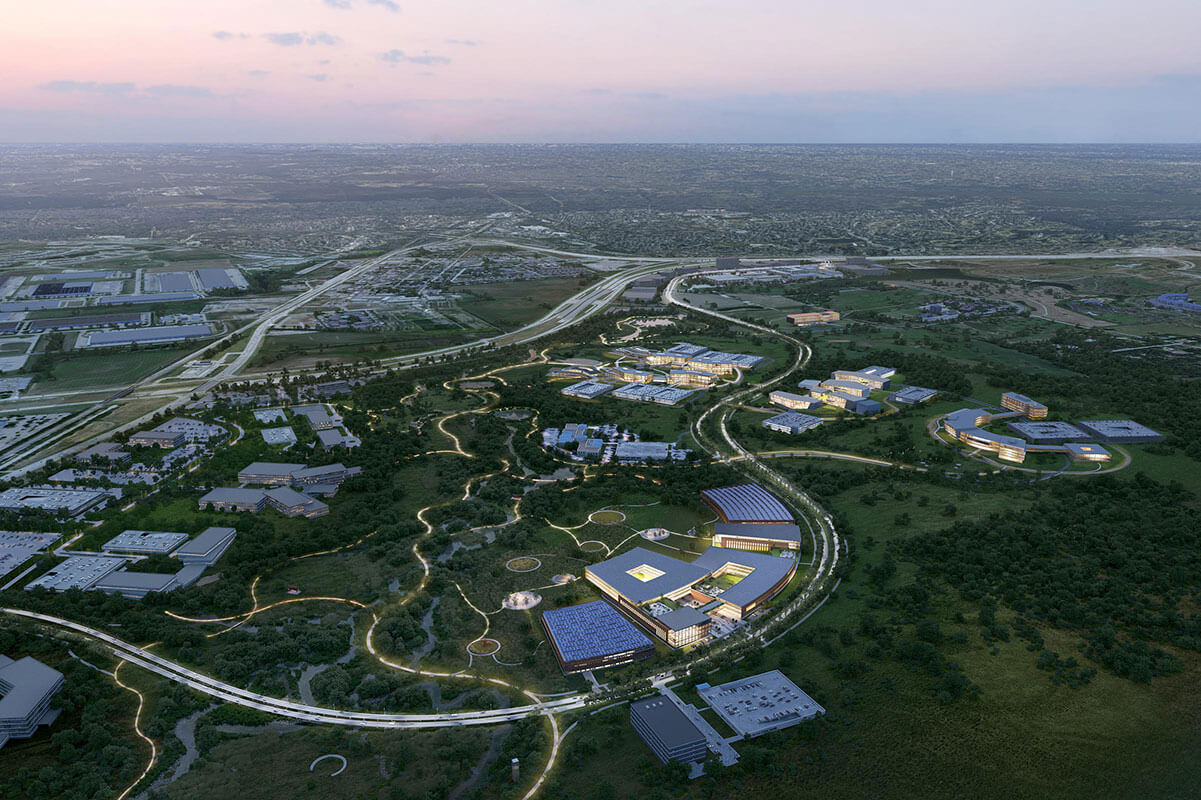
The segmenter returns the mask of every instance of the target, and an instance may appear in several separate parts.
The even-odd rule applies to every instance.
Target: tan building
[[[788,315],[789,321],[798,326],[807,326],[840,321],[840,316],[839,312],[832,310],[821,310],[823,311],[797,313]]]

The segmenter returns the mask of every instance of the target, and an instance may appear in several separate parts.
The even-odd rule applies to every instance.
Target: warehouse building
[[[687,716],[667,696],[658,696],[630,702],[630,724],[660,761],[665,764],[671,761],[677,761],[685,763],[704,761],[708,750],[705,736]]]
[[[653,643],[603,599],[543,612],[542,622],[553,651],[564,673],[570,674],[620,665],[651,657],[655,650]]]
[[[151,344],[182,341],[212,336],[212,328],[207,324],[186,325],[156,326],[115,330],[98,331],[81,334],[79,346],[86,347],[118,346],[133,344]]]
[[[181,588],[195,582],[206,568],[202,565],[193,565],[184,567],[175,573],[154,573],[122,570],[109,573],[94,583],[92,589],[110,594],[119,594],[128,599],[141,599],[154,592],[165,593]]]
[[[64,685],[64,675],[29,656],[16,660],[0,654],[0,749],[11,739],[24,739],[33,736],[40,726],[53,724],[60,712],[50,708],[51,701]]]

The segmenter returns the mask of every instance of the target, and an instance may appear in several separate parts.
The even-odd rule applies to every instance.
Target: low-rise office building
[[[143,554],[166,554],[170,552],[189,538],[187,533],[156,531],[134,530],[126,530],[101,546],[102,551]]]
[[[812,429],[821,425],[823,421],[820,417],[796,412],[785,412],[762,420],[762,426],[767,429],[788,434],[795,435]]]
[[[822,310],[813,312],[804,312],[789,314],[786,318],[793,324],[800,327],[837,322],[841,319],[838,311],[832,310]]]
[[[581,604],[542,612],[542,622],[552,649],[564,673],[570,674],[620,665],[651,657],[655,651],[654,644],[629,621],[602,599]]]
[[[290,426],[281,426],[283,427],[265,428],[260,431],[262,437],[265,443],[272,446],[289,445],[296,444],[298,440],[294,431]]]
[[[132,434],[127,442],[133,446],[156,447],[164,449],[171,449],[181,446],[185,440],[184,433],[176,431],[165,431],[149,430]]]
[[[185,565],[212,566],[217,562],[232,543],[236,537],[236,529],[228,527],[208,527],[194,538],[176,549],[171,555]]]
[[[621,366],[613,368],[612,372],[614,377],[627,383],[648,384],[654,382],[655,374],[649,371]]]
[[[660,695],[630,702],[630,724],[659,760],[665,764],[671,761],[687,763],[705,760],[708,749],[705,736],[688,717],[667,697]]]
[[[708,389],[716,385],[718,378],[715,374],[703,371],[678,369],[669,371],[667,382],[668,386],[675,386],[687,388]]]
[[[13,511],[36,510],[52,512],[65,517],[77,517],[90,510],[103,506],[113,494],[104,491],[87,489],[68,489],[52,487],[19,487],[7,489],[0,493],[0,511]],[[120,490],[110,490],[119,494]]]
[[[50,708],[51,701],[64,685],[64,675],[29,656],[16,660],[0,654],[0,748],[11,739],[22,739],[32,737],[40,726],[52,724],[57,719],[59,712]]]
[[[889,400],[895,403],[908,404],[916,404],[926,402],[936,396],[939,392],[937,390],[914,386],[904,386],[889,396]]]
[[[213,510],[257,513],[265,507],[267,501],[265,492],[260,489],[251,489],[224,487],[219,487],[211,490],[198,500],[201,510],[211,506]]]
[[[1163,435],[1143,425],[1132,420],[1092,420],[1078,422],[1079,427],[1103,442],[1124,443],[1137,443],[1158,442],[1164,439]]]
[[[886,390],[890,388],[890,380],[896,373],[895,368],[873,365],[859,370],[837,370],[832,373],[832,379],[840,381],[848,381],[860,383],[866,386],[871,390]]]
[[[802,542],[802,535],[799,527],[794,524],[753,524],[717,522],[714,527],[713,545],[728,549],[768,552],[775,550],[799,550]]]
[[[808,410],[819,407],[823,404],[822,400],[810,394],[802,395],[784,391],[772,391],[769,396],[769,401],[778,406],[792,410]]]
[[[1034,420],[1045,419],[1049,411],[1047,406],[1028,397],[1014,392],[1007,392],[1002,395],[1001,404],[1003,408],[1021,413],[1029,419]]]

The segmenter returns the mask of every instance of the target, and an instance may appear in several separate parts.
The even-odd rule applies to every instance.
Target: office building
[[[575,397],[581,399],[593,399],[609,392],[614,389],[614,385],[590,380],[584,380],[568,386],[561,390],[561,394],[571,397]]]
[[[823,707],[777,669],[772,671],[714,686],[699,684],[696,689],[701,698],[714,710],[729,727],[742,737],[753,738],[769,732],[786,728],[825,713]]]
[[[86,464],[96,461],[111,463],[118,463],[130,460],[131,456],[128,452],[121,450],[120,445],[113,442],[102,442],[80,452],[73,458],[77,463]]]
[[[796,524],[754,524],[717,522],[714,526],[713,545],[728,549],[768,552],[774,550],[800,550],[802,542],[802,533]]]
[[[269,462],[253,462],[239,472],[237,478],[240,483],[249,484],[289,486],[293,484],[295,474],[305,469],[304,464]]]
[[[136,433],[130,436],[128,442],[131,446],[150,447],[158,447],[164,449],[172,449],[183,445],[185,440],[184,433],[176,431],[167,431],[149,430]]]
[[[42,588],[52,591],[63,592],[73,589],[86,590],[102,578],[125,564],[126,559],[113,557],[74,555],[67,558],[24,586],[27,591]]]
[[[837,370],[832,373],[832,379],[840,381],[848,381],[860,383],[866,386],[871,390],[886,390],[890,388],[890,380],[897,371],[893,368],[874,365],[858,370]]]
[[[674,369],[669,371],[667,382],[669,386],[688,388],[707,389],[716,385],[718,378],[714,373],[692,370]]]
[[[618,462],[664,461],[672,458],[674,446],[665,442],[621,441],[616,444],[614,456]],[[687,451],[681,451],[682,455]]]
[[[65,517],[77,517],[90,510],[104,505],[112,495],[104,491],[87,489],[68,489],[49,487],[20,487],[7,489],[0,493],[0,511],[15,511],[36,510],[52,512]]]
[[[341,422],[341,417],[335,418],[326,405],[319,404],[293,406],[292,410],[294,414],[304,417],[309,423],[312,429],[317,432],[333,428]]]
[[[1029,454],[1063,454],[1076,461],[1108,461],[1112,457],[1110,453],[1097,445],[1072,442],[1061,444],[1034,444],[1020,438],[992,432],[981,427],[997,419],[1010,417],[1026,412],[1015,409],[1007,413],[993,413],[983,409],[961,409],[947,415],[942,422],[944,431],[961,442],[984,451],[996,453],[1001,460],[1021,464]],[[1061,425],[1065,424],[1038,422],[1036,426]]]
[[[318,441],[325,450],[329,450],[338,447],[343,447],[349,449],[357,447],[361,445],[361,440],[344,429],[324,429],[316,431]]]
[[[60,711],[50,709],[51,700],[64,685],[64,675],[29,656],[16,660],[0,654],[0,749],[11,739],[24,739],[33,736],[40,726],[53,724]]]
[[[0,531],[0,577],[5,576],[19,567],[34,556],[42,552],[62,536],[58,533]]]
[[[662,405],[675,405],[686,399],[696,392],[693,390],[655,385],[637,384],[626,384],[614,391],[612,396],[617,399],[656,403]]]
[[[1038,443],[1053,442],[1082,441],[1091,436],[1074,425],[1064,422],[1042,420],[1038,421],[1008,422],[1006,427],[1029,441]]]
[[[795,435],[812,429],[821,425],[823,421],[820,417],[796,412],[785,412],[768,418],[762,421],[762,427],[775,431]]]
[[[1132,420],[1092,420],[1078,422],[1079,427],[1103,442],[1122,443],[1134,443],[1157,442],[1164,440],[1163,435],[1143,425]]]
[[[233,542],[236,537],[236,529],[227,527],[209,527],[202,532],[193,539],[179,547],[171,555],[185,565],[210,566],[214,565]]]
[[[201,511],[210,506],[215,511],[229,511],[257,513],[265,507],[267,500],[264,490],[258,489],[253,489],[222,487],[212,489],[198,500]]]
[[[772,391],[769,396],[769,401],[778,406],[792,410],[809,410],[821,406],[824,402],[811,394],[802,395],[784,391]]]
[[[289,445],[296,444],[298,440],[294,431],[290,426],[281,426],[283,427],[265,428],[261,430],[261,435],[265,443],[272,446]]]
[[[553,651],[564,673],[569,674],[615,666],[651,657],[655,650],[653,643],[603,599],[543,612],[542,622]]]
[[[914,386],[904,386],[889,396],[889,400],[895,403],[908,404],[915,404],[927,402],[938,394],[938,390]]]
[[[1018,412],[1032,420],[1046,419],[1049,410],[1047,406],[1023,395],[1013,392],[1007,392],[1002,395],[1001,405],[1008,410]]]
[[[799,327],[803,327],[834,322],[838,322],[840,318],[839,312],[834,310],[823,310],[814,312],[805,312],[790,314],[787,317],[790,322]]]
[[[170,552],[189,538],[187,533],[138,530],[125,530],[101,546],[102,550],[106,552],[145,554],[166,554]]]
[[[679,707],[663,694],[653,697],[630,702],[630,724],[660,761],[665,764],[671,761],[687,763],[704,760],[708,751],[705,736]]]
[[[643,384],[648,384],[653,382],[655,376],[653,372],[622,366],[612,368],[613,377],[617,379],[628,383]]]

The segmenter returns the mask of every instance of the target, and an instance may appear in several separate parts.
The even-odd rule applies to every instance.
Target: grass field
[[[124,386],[145,376],[192,351],[197,347],[193,344],[182,348],[164,349],[148,349],[107,353],[94,352],[73,354],[57,359],[52,370],[52,381],[38,381],[38,389],[59,392],[90,389],[100,386]]]
[[[458,303],[462,309],[501,330],[512,330],[539,319],[561,302],[585,288],[593,279],[586,277],[565,277],[471,285],[468,290],[473,299],[466,299]]]

